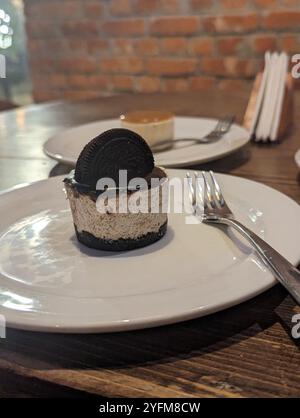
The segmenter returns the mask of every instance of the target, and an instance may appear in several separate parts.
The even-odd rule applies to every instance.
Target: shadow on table
[[[242,166],[250,159],[251,155],[251,149],[248,143],[244,147],[229,155],[219,159],[198,165],[192,167],[192,169],[208,171],[208,170],[212,170],[216,172],[225,173],[230,174],[232,170],[234,170]]]
[[[252,337],[269,328],[276,323],[280,323],[284,331],[282,336],[299,347],[299,340],[292,339],[291,333],[293,310],[295,304],[282,287],[278,285],[263,294],[251,300],[240,305],[206,317],[172,325],[143,330],[110,334],[60,334],[36,333],[9,329],[3,348],[10,349],[19,354],[22,361],[22,366],[41,369],[74,369],[127,368],[152,364],[171,363],[176,360],[200,357],[208,353],[218,352]],[[245,351],[245,357],[249,352]],[[223,360],[226,361],[226,353]]]

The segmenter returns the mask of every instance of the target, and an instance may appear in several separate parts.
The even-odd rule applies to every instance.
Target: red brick
[[[145,30],[145,23],[143,19],[123,19],[121,20],[106,21],[103,25],[102,29],[105,33],[114,36],[134,36],[143,35]]]
[[[190,0],[190,6],[193,11],[198,11],[202,12],[204,10],[210,9],[213,5],[213,0]]]
[[[26,25],[26,29],[28,37],[40,39],[42,34],[43,38],[53,38],[58,37],[60,36],[59,29],[58,25],[54,28],[51,20],[44,21],[40,20],[32,19],[31,20],[27,20]]]
[[[107,88],[109,85],[109,78],[105,76],[101,75],[86,75],[78,74],[76,75],[69,75],[66,80],[66,83],[71,87],[77,89],[86,89],[84,90],[91,88]]]
[[[230,91],[238,91],[244,88],[247,82],[245,80],[231,79],[222,79],[224,80],[220,80],[218,84],[218,88],[221,90]]]
[[[40,40],[36,39],[29,38],[27,41],[27,46],[30,53],[31,54],[40,54],[42,49]]]
[[[161,51],[164,53],[172,55],[184,55],[186,54],[187,46],[187,39],[185,38],[172,37],[170,38],[166,38],[161,40]]]
[[[226,57],[225,59],[224,57],[225,74],[226,76],[241,77],[252,77],[256,75],[257,71],[257,61],[252,59],[241,59],[234,57]]]
[[[52,74],[50,77],[50,82],[54,87],[61,88],[66,86],[67,79],[66,78],[65,74]]]
[[[56,55],[60,52],[65,50],[67,42],[63,39],[53,38],[54,39],[49,38],[51,39],[42,39],[40,42],[40,52],[47,55],[50,54]]]
[[[212,38],[205,37],[194,38],[190,40],[189,47],[189,51],[192,55],[201,56],[209,56],[213,54],[214,48],[214,42]]]
[[[181,78],[176,78],[172,79],[165,79],[163,85],[163,90],[167,92],[178,92],[187,91],[189,87],[187,79]]]
[[[155,38],[142,38],[138,40],[137,40],[135,44],[135,48],[138,54],[138,55],[145,56],[150,56],[157,55],[159,49],[158,46],[158,40]]]
[[[88,79],[86,75],[78,74],[74,75],[69,75],[67,78],[67,83],[70,87],[77,88],[82,88],[86,89],[88,85]]]
[[[164,1],[156,0],[136,0],[134,10],[139,14],[145,14],[149,15],[150,14],[159,12],[160,13],[166,13],[171,14],[178,13],[180,8],[179,1],[177,0],[162,0]]]
[[[105,52],[109,49],[109,44],[108,40],[93,38],[94,39],[89,39],[87,43],[86,44],[86,49],[88,53],[92,53],[92,54],[96,53],[100,53]]]
[[[250,13],[245,15],[233,15],[212,17],[208,17],[203,19],[203,25],[205,29],[209,32],[214,33],[228,33],[232,32],[237,33],[241,33],[253,31],[257,29],[259,21],[257,14]]]
[[[206,73],[213,75],[220,76],[224,76],[225,74],[225,69],[224,60],[221,58],[206,58],[202,60],[202,70]]]
[[[51,0],[53,1],[41,2],[43,1],[31,2],[25,1],[25,8],[26,14],[32,16],[37,17],[40,19],[47,19],[54,18],[59,20],[67,18],[79,16],[81,11],[81,2],[72,0],[64,0],[64,3],[60,0]]]
[[[58,62],[58,65],[62,71],[70,72],[75,73],[92,73],[96,71],[96,65],[95,61],[91,58],[64,58]]]
[[[56,69],[57,63],[57,61],[51,58],[45,57],[36,57],[34,56],[30,58],[31,67],[35,68],[38,72],[48,72],[46,73],[53,71],[53,69]]]
[[[267,50],[283,49],[291,54],[300,52],[300,38],[299,34],[300,12],[299,0],[218,0],[162,0],[63,0],[27,0],[25,4],[28,30],[28,44],[34,92],[38,99],[50,100],[65,97],[84,99],[112,91],[139,91],[144,92],[197,90],[208,89],[215,85],[224,90],[237,90],[249,83],[262,62],[261,55]]]
[[[190,74],[194,72],[197,66],[197,60],[193,59],[187,59],[189,58],[184,59],[158,58],[152,58],[148,63],[148,70],[150,74],[165,75],[181,75]]]
[[[300,24],[300,11],[278,11],[274,12],[270,12],[267,16],[264,17],[263,22],[263,26],[267,28],[268,29],[290,29],[295,28],[293,29],[298,29]]]
[[[221,5],[223,8],[230,9],[239,9],[245,7],[247,4],[247,0],[221,0]]]
[[[280,3],[283,6],[291,7],[298,6],[299,4],[299,0],[281,0]]]
[[[136,57],[113,57],[111,58],[102,58],[100,64],[102,71],[109,73],[117,73],[134,74],[141,73],[144,69],[142,60]]]
[[[272,8],[277,6],[277,0],[254,0],[254,3],[258,6],[264,8]],[[282,2],[282,0],[279,1]]]
[[[136,0],[134,10],[139,14],[147,14],[156,12],[160,10],[160,6],[161,4],[160,0]]]
[[[88,0],[90,1],[86,1],[82,4],[84,5],[85,13],[88,17],[92,17],[97,18],[102,16],[103,12],[103,6],[99,0],[97,1],[92,1]]]
[[[43,90],[37,89],[39,90],[33,90],[33,97],[35,102],[38,103],[51,101],[60,99],[61,97],[61,92],[53,89],[49,90]]]
[[[120,75],[119,75],[112,77],[112,82],[113,86],[116,90],[123,91],[132,91],[133,89],[134,84],[133,83],[133,77]]]
[[[208,77],[199,76],[197,77],[192,77],[190,80],[190,86],[191,90],[195,91],[200,90],[209,90],[214,86],[215,82],[214,78]]]
[[[56,53],[64,49],[64,40],[60,40],[60,39],[55,38],[53,39],[42,40],[34,39],[29,39],[27,43],[30,54],[37,56],[45,56],[49,54],[50,53]]]
[[[37,72],[34,69],[31,73],[31,78],[33,85],[33,90],[37,92],[40,90],[41,91],[53,89],[53,90],[57,89],[52,81],[51,82],[50,84],[49,79],[49,74],[45,73]]]
[[[255,75],[257,68],[256,61],[247,59],[241,59],[234,57],[227,57],[223,58],[204,58],[202,62],[202,70],[208,74],[217,76],[246,77],[250,77]]]
[[[98,22],[94,20],[84,20],[82,21],[65,21],[62,26],[62,31],[64,35],[82,38],[85,37],[94,36],[98,34]]]
[[[65,38],[65,40],[67,44],[68,49],[68,53],[74,54],[75,53],[83,53],[86,49],[87,45],[86,40],[78,38]]]
[[[107,90],[109,90],[110,86],[110,78],[106,76],[102,75],[90,75],[87,80],[88,84],[90,87],[103,88]]]
[[[119,16],[125,16],[130,14],[132,10],[131,5],[131,1],[129,0],[111,0],[110,7],[110,13],[111,11],[112,15]]]
[[[223,55],[234,55],[238,53],[238,50],[241,46],[243,42],[243,38],[239,37],[224,37],[222,38],[218,38],[216,42],[217,44],[217,48],[220,54]]]
[[[115,39],[113,42],[113,48],[117,54],[130,55],[133,53],[133,42],[130,40],[125,38],[121,38],[119,39]]]
[[[180,0],[163,0],[160,4],[161,10],[163,13],[172,14],[179,13],[180,9]]]
[[[253,47],[254,51],[258,53],[262,53],[262,54],[268,50],[276,50],[277,48],[277,37],[273,35],[269,36],[265,35],[263,36],[258,36],[254,37],[253,42]]]
[[[181,17],[166,17],[156,18],[151,21],[150,26],[150,32],[154,34],[161,35],[175,36],[176,35],[190,35],[196,33],[199,25],[198,18],[194,16],[183,16]]]
[[[299,35],[293,34],[285,34],[284,36],[283,34],[280,40],[281,49],[289,53],[299,53],[300,49],[300,39]]]
[[[139,77],[136,81],[136,87],[137,91],[147,93],[151,93],[158,92],[160,89],[160,80],[158,77],[144,76],[143,77]]]

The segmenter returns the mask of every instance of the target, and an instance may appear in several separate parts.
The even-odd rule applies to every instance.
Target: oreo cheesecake
[[[127,129],[117,128],[105,132],[90,141],[84,148],[79,156],[75,168],[64,181],[66,194],[70,204],[76,235],[79,242],[89,247],[102,250],[113,251],[129,250],[149,245],[162,238],[167,230],[167,211],[166,194],[167,176],[163,169],[155,166],[152,152],[145,140],[138,134]]]

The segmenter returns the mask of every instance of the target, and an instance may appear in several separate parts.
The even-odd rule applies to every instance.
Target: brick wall
[[[79,99],[94,97],[105,92],[137,92],[178,91],[209,89],[213,85],[218,85],[220,89],[238,88],[251,80],[261,65],[265,49],[284,49],[291,53],[300,53],[300,0],[110,0],[24,0],[34,97],[36,101],[41,101],[64,98]]]

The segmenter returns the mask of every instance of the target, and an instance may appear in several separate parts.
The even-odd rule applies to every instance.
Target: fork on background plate
[[[222,224],[233,228],[246,238],[259,255],[265,264],[279,281],[288,291],[291,294],[298,304],[300,304],[300,271],[261,238],[237,220],[227,204],[225,200],[218,182],[215,175],[212,171],[206,172],[201,171],[201,174],[197,172],[194,173],[194,180],[188,172],[186,175],[190,191],[190,198],[195,214],[199,214],[201,209],[198,204],[199,200],[203,202],[204,207],[204,211],[202,215],[202,222],[210,224]],[[203,179],[204,190],[199,187],[200,182],[198,181]]]
[[[215,142],[222,138],[230,129],[235,119],[235,116],[229,116],[219,120],[213,129],[208,134],[201,138],[186,138],[170,139],[160,142],[156,145],[151,148],[155,152],[159,152],[161,147],[162,147],[161,151],[165,150],[167,145],[174,145],[180,142],[189,142],[205,144]]]

